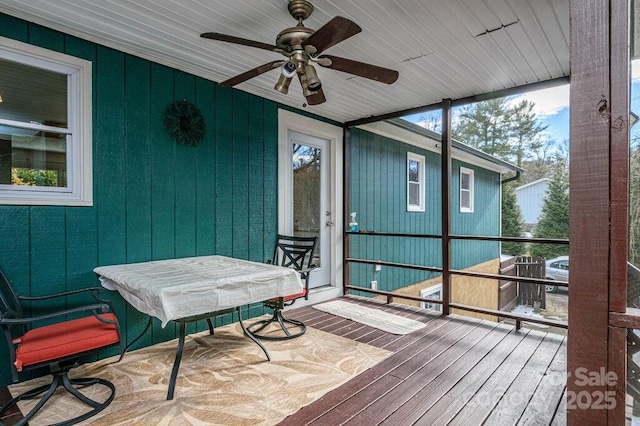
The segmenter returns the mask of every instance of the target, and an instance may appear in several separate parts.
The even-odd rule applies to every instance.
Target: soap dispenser
[[[356,221],[356,212],[352,212],[350,215],[350,220],[348,226],[348,231],[351,232],[358,232],[358,224]]]

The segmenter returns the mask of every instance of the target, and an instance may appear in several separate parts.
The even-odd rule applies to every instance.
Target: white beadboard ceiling
[[[342,122],[436,103],[445,98],[456,99],[548,80],[569,75],[569,0],[316,0],[314,12],[304,25],[316,30],[336,15],[347,17],[362,27],[362,32],[328,49],[325,53],[399,70],[400,78],[392,86],[317,66],[327,100],[324,104],[305,107],[311,112]],[[284,58],[277,53],[200,38],[202,32],[217,32],[272,44],[280,30],[297,24],[287,11],[287,0],[0,0],[0,11],[219,82],[265,63]],[[279,74],[274,70],[236,86],[240,90],[302,109],[304,101],[299,84],[293,81],[288,95],[283,95],[273,89]]]

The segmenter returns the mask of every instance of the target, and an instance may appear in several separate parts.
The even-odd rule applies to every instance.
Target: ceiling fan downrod
[[[297,20],[299,25],[302,25],[302,21],[306,20],[310,16],[314,9],[313,5],[309,1],[305,0],[290,0],[288,7],[289,12],[293,18]]]

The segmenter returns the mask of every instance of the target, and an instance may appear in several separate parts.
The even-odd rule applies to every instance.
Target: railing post
[[[343,212],[343,223],[346,225],[349,221],[348,213],[350,212],[350,192],[349,188],[350,176],[349,158],[350,148],[350,129],[346,125],[343,129]],[[344,225],[343,238],[343,294],[346,295],[349,291],[347,287],[350,283],[350,264],[347,260],[350,256],[350,237],[348,233],[348,227]]]
[[[451,135],[451,99],[446,99],[442,101],[442,131],[441,164],[441,202],[442,222],[441,226],[442,244],[442,301],[443,299],[442,312],[443,315],[450,315],[451,276],[450,272],[451,266],[451,246],[450,242],[451,228],[451,204],[450,200],[451,188],[451,175],[452,171],[451,158],[451,148],[452,144]]]

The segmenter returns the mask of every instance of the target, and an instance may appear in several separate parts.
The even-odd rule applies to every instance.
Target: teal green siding
[[[262,262],[270,256],[277,231],[277,156],[278,108],[293,109],[229,88],[223,88],[210,81],[5,15],[0,13],[0,35],[83,58],[93,62],[93,207],[37,207],[0,205],[0,264],[21,295],[37,295],[99,285],[93,270],[95,266],[218,253]],[[194,102],[204,115],[207,129],[204,140],[196,148],[177,145],[164,130],[162,118],[166,107],[175,100]],[[143,328],[147,319],[121,299],[117,293],[107,292],[122,323],[125,341],[131,341]],[[154,327],[135,346],[140,347],[177,337],[175,326],[171,323],[164,329],[154,320]],[[10,381],[8,366],[1,364],[0,369],[0,387]],[[262,305],[258,303],[243,314],[253,316],[263,314]],[[7,360],[6,345],[0,344],[0,359]],[[206,329],[206,324],[190,326],[189,331]],[[218,324],[231,322],[230,316],[216,319]]]
[[[357,212],[357,221],[361,230],[396,233],[431,234],[439,235],[441,231],[441,162],[439,154],[358,129],[352,129],[349,150],[350,181],[348,185],[351,211]],[[496,236],[500,234],[500,174],[454,160],[452,166],[452,230],[454,234]],[[410,238],[351,235],[350,240],[350,257],[429,266],[442,267],[441,239]],[[379,290],[391,291],[434,276],[435,274],[402,268],[383,267],[379,273],[370,265],[351,264],[350,269],[351,284],[369,288],[371,280],[377,280]],[[407,212],[407,155],[408,151],[425,156],[425,212]],[[495,242],[457,241],[452,244],[452,268],[461,269],[499,257],[499,244]],[[475,175],[475,208],[473,213],[459,213],[459,171],[460,165],[472,169]]]

